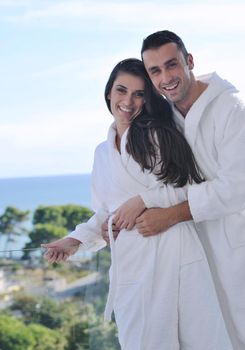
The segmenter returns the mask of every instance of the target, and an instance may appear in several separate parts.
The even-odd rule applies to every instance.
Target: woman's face
[[[139,114],[142,109],[144,102],[144,82],[142,78],[135,76],[131,74],[122,72],[123,73],[119,73],[113,84],[112,88],[107,98],[110,100],[111,111],[115,119],[116,125],[118,131],[121,135],[127,128],[131,123],[134,118]]]

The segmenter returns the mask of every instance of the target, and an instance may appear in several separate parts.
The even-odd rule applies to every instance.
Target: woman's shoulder
[[[105,153],[107,149],[107,141],[104,141],[100,143],[96,146],[95,151],[95,157]]]

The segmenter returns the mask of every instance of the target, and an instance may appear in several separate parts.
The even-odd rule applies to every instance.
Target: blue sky
[[[245,5],[244,1],[172,1],[157,0],[147,1],[131,0],[127,1],[81,0],[0,0],[0,148],[0,178],[45,175],[87,173],[91,171],[94,151],[97,144],[105,139],[112,118],[106,109],[103,97],[104,86],[112,68],[119,60],[129,57],[140,57],[139,53],[143,38],[155,31],[165,29],[174,31],[181,36],[195,60],[195,67],[194,71],[196,75],[215,71],[236,85],[245,97],[244,67],[245,55],[245,26],[244,22]]]

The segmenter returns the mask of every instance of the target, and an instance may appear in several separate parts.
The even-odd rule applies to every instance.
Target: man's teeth
[[[166,86],[162,88],[165,90],[170,91],[174,89],[178,86],[178,81],[177,83],[170,85],[166,87]]]

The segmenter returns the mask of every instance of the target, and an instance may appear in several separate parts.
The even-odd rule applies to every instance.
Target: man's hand
[[[139,195],[134,197],[133,197],[128,200],[124,203],[115,211],[115,215],[113,221],[117,228],[124,229],[130,230],[134,227],[136,223],[136,219],[145,209],[145,205],[143,201]]]
[[[164,208],[153,208],[143,211],[145,212],[136,219],[136,226],[140,234],[141,234],[146,237],[146,236],[150,236],[159,234],[159,233],[167,230],[170,226],[168,222],[168,216],[166,212],[168,210]]]
[[[105,240],[108,246],[110,245],[108,230],[108,219],[104,221],[101,227],[102,232],[102,236],[104,240]],[[116,240],[117,237],[120,231],[116,226],[117,225],[113,224],[112,227],[114,239]]]
[[[47,244],[42,244],[41,247],[46,249],[46,251],[44,255],[44,258],[50,263],[65,261],[72,255],[75,254],[78,249],[81,243],[79,240],[69,237],[67,237]]]
[[[153,208],[145,210],[136,220],[136,226],[139,232],[145,237],[155,235],[165,231],[174,225],[180,222],[192,220],[190,209],[187,201],[181,203],[171,207],[167,208]]]

